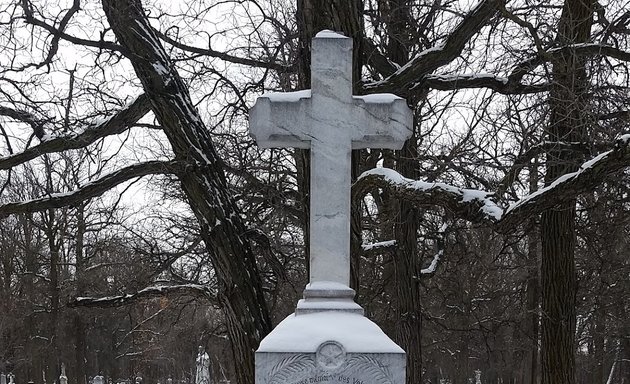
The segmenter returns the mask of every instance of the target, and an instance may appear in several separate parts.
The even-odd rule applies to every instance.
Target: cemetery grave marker
[[[329,31],[321,31],[312,41],[312,90],[261,95],[250,112],[250,133],[261,148],[281,147],[311,148],[310,224],[310,281],[304,292],[304,299],[299,301],[295,312],[278,325],[262,342],[256,354],[256,384],[309,384],[325,382],[351,384],[403,384],[405,380],[405,353],[372,322],[363,316],[363,309],[353,301],[354,291],[348,287],[350,271],[350,217],[351,149],[374,148],[400,149],[412,131],[412,113],[403,99],[391,94],[352,96],[352,39]]]

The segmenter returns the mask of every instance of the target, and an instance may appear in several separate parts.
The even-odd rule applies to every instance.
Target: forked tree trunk
[[[235,203],[230,195],[221,162],[214,148],[208,132],[190,98],[189,92],[149,23],[140,0],[102,0],[103,6],[110,25],[121,45],[131,53],[129,59],[149,98],[155,115],[170,143],[176,158],[187,161],[190,165],[188,170],[179,176],[181,186],[200,225],[202,236],[214,267],[218,282],[217,297],[224,312],[235,364],[236,378],[239,384],[254,383],[254,366],[253,353],[261,340],[272,328],[255,259],[248,241],[244,236],[246,232]]]
[[[542,247],[541,280],[542,299],[541,304],[542,315],[541,334],[541,366],[542,384],[574,384],[575,376],[576,278],[574,255],[575,243],[575,216],[576,202],[574,200],[559,205],[543,213],[541,219],[541,243]],[[551,115],[546,134],[549,141],[556,142],[585,142],[587,130],[586,103],[588,80],[584,59],[569,53],[553,61],[553,83],[549,97],[549,102]],[[558,28],[557,42],[562,45],[583,43],[589,40],[592,21],[594,0],[566,0],[562,12]],[[545,179],[547,185],[565,173],[575,171],[581,161],[581,156],[573,152],[563,151],[548,151],[547,156],[547,169]]]

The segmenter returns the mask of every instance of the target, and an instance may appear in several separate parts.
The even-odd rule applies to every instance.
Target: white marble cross
[[[350,215],[351,149],[376,148],[400,149],[412,131],[412,113],[403,99],[391,94],[377,94],[362,96],[352,96],[352,39],[329,31],[321,31],[312,41],[311,80],[312,90],[283,93],[268,93],[259,97],[250,112],[250,133],[261,148],[290,147],[311,148],[310,216],[310,282],[330,281],[349,285],[350,263]]]

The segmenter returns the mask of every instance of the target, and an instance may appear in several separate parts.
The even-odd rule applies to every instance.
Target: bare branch
[[[13,119],[30,125],[34,132],[37,137],[41,140],[45,133],[44,128],[46,121],[37,117],[31,113],[26,111],[21,110],[17,110],[7,107],[0,106],[0,116],[4,116],[9,117]]]
[[[45,153],[59,152],[65,150],[82,148],[104,137],[122,133],[150,111],[151,107],[149,99],[145,94],[141,94],[133,103],[113,115],[103,122],[87,128],[80,134],[58,137],[48,140],[43,141],[38,145],[26,149],[22,152],[2,158],[0,158],[0,169],[8,169],[33,159]],[[31,121],[36,124],[38,120],[28,120],[24,122]],[[17,117],[13,117],[21,121],[25,121]]]
[[[427,75],[457,58],[463,50],[466,44],[496,13],[499,7],[504,4],[504,0],[482,0],[470,13],[466,15],[453,32],[449,34],[444,43],[421,52],[405,65],[383,81],[366,85],[368,92],[388,92],[404,90],[408,90]]]
[[[91,198],[99,196],[114,187],[124,182],[134,178],[152,174],[180,174],[185,168],[185,163],[178,161],[149,161],[132,165],[111,173],[91,182],[87,183],[81,187],[69,193],[65,193],[51,194],[50,196],[22,202],[8,203],[0,206],[0,218],[10,214],[21,213],[34,212],[46,209],[57,208],[74,205]]]
[[[612,112],[599,116],[597,119],[601,121],[613,119],[625,119],[630,120],[630,110],[619,110],[617,111]]]
[[[37,19],[34,15],[28,0],[21,0],[22,6],[26,23],[42,28],[53,35],[52,47],[49,56],[56,53],[58,42],[60,38],[77,45],[86,46],[101,49],[107,49],[119,52],[126,56],[129,54],[123,47],[112,42],[104,41],[105,40],[96,41],[80,38],[68,34],[64,30],[70,18],[79,8],[79,1],[75,1],[72,8],[68,11],[62,20],[59,27],[52,26],[41,20]]]
[[[362,42],[364,49],[364,58],[366,63],[371,66],[375,68],[382,76],[386,77],[391,75],[395,73],[398,67],[392,63],[387,57],[380,53],[377,46],[368,38],[364,38]]]
[[[160,31],[156,30],[155,31],[159,38],[171,45],[182,50],[196,54],[213,57],[232,63],[278,71],[282,73],[287,72],[293,72],[296,68],[296,64],[286,65],[271,61],[268,62],[235,56],[227,53],[214,50],[210,47],[206,48],[200,48],[184,44],[168,36]]]

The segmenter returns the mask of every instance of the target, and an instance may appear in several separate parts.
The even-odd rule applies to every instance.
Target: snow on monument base
[[[346,384],[405,384],[405,352],[388,337],[384,333],[379,327],[356,310],[357,305],[347,295],[348,291],[354,292],[347,287],[341,291],[328,291],[329,297],[310,295],[308,286],[303,300],[299,302],[297,312],[287,317],[262,341],[255,358],[256,384],[311,384],[315,383]]]

